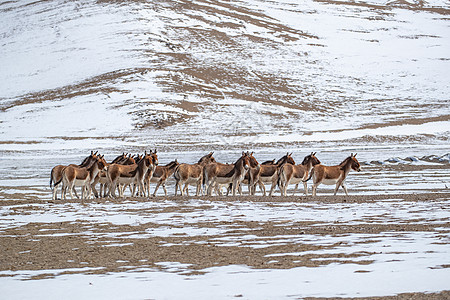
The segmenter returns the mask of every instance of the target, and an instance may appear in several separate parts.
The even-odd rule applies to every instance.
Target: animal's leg
[[[313,184],[312,187],[312,196],[316,196],[316,192],[318,185],[319,184]]]
[[[212,194],[213,182],[211,180],[207,180],[209,181],[206,184],[207,188],[206,189],[206,195],[211,196]]]
[[[167,190],[165,184],[165,183],[166,182],[162,183],[163,188],[166,198],[167,196]]]
[[[275,188],[277,184],[277,183],[276,181],[272,181],[271,190],[270,188],[269,196],[272,196]]]
[[[92,192],[94,194],[95,198],[99,198],[99,195],[95,187],[95,186],[94,182],[91,186],[90,192]],[[90,198],[90,195],[89,196]]]
[[[185,183],[183,190],[184,194],[186,194],[186,196],[189,196],[189,184],[187,183]]]
[[[294,196],[299,184],[295,184],[293,194],[292,195]]]
[[[334,195],[336,195],[339,188],[342,182],[340,182],[338,181],[335,188],[334,193]]]
[[[303,182],[304,190],[306,196],[308,196],[308,193],[307,182]]]
[[[234,196],[236,195],[236,191],[237,191],[239,187],[238,188],[238,183],[236,179],[234,179],[232,183],[232,195]]]
[[[61,200],[65,200],[66,194],[66,186],[63,184],[61,184]]]
[[[154,191],[153,196],[156,196],[157,190],[158,190],[160,185],[161,185],[161,181],[158,181],[157,185],[156,186]],[[167,190],[166,192],[164,185],[163,187],[165,191],[167,197]]]
[[[261,193],[262,191],[263,196],[266,196],[266,191],[265,186],[260,180],[258,183]]]
[[[197,183],[196,190],[196,196],[201,196],[201,192],[202,186],[201,181]]]
[[[176,180],[175,187],[175,196],[177,196],[177,191],[179,187],[179,180]],[[180,194],[181,192],[181,187],[180,189]]]
[[[343,181],[341,185],[346,195],[347,196],[348,196],[348,192],[346,186],[345,187],[344,183]]]
[[[117,187],[119,194],[119,198],[121,195],[121,193],[120,184],[119,187],[116,181],[114,181],[110,183],[110,195],[113,195],[111,196],[115,198],[117,197],[116,194],[116,189]]]
[[[71,200],[74,200],[73,193],[74,189],[75,191],[74,185],[69,183],[69,189],[71,197]],[[77,199],[79,199],[78,196]]]
[[[77,199],[80,199],[76,191],[75,187],[74,185],[72,189]]]
[[[57,200],[57,190],[58,186],[56,185],[53,186],[52,195],[52,200]]]

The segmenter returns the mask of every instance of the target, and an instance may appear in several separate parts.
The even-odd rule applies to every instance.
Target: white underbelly
[[[290,181],[289,183],[292,184],[298,184],[302,182],[302,178],[297,178],[293,177]]]
[[[119,177],[117,181],[118,184],[129,184],[134,183],[135,179],[135,177]]]
[[[327,185],[335,185],[337,183],[338,179],[325,179],[320,183]]]
[[[201,177],[192,177],[188,178],[185,182],[187,184],[193,185],[197,185],[200,178]]]
[[[216,177],[214,181],[219,184],[227,184],[232,183],[232,177]]]
[[[262,177],[264,176],[260,176],[260,181],[264,183],[272,183],[273,180],[276,175],[274,174],[275,175],[264,177],[266,176]]]
[[[83,180],[75,179],[74,184],[74,186],[83,186],[87,183],[86,180]]]

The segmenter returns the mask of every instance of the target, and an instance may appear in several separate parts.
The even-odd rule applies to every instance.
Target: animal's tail
[[[302,182],[306,182],[310,180],[312,177],[314,173],[314,167],[311,171],[311,173],[309,177],[305,180],[302,180]]]
[[[203,174],[202,179],[202,186],[204,190],[205,188],[205,186],[208,178],[208,174],[206,168],[206,166],[204,166],[202,172],[203,172],[202,176]]]
[[[173,176],[177,182],[178,181],[180,180],[179,171],[179,166],[177,166],[174,171]]]
[[[277,170],[277,185],[280,190],[281,190],[281,176],[284,176],[284,170],[283,172],[284,167],[283,169],[284,164],[282,164]]]
[[[52,176],[53,178],[52,173],[54,172],[51,172],[50,181],[50,189],[52,189],[52,183],[53,179]]]
[[[61,179],[58,180],[54,185],[54,187],[61,183],[62,181],[62,176]]]

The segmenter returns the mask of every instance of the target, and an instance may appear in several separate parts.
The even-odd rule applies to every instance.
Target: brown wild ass
[[[352,154],[345,159],[342,163],[336,166],[325,166],[321,164],[315,165],[312,170],[310,177],[306,181],[313,177],[312,195],[316,197],[316,191],[318,186],[322,183],[328,185],[332,185],[336,184],[334,195],[336,195],[338,190],[341,185],[346,195],[348,195],[348,191],[344,184],[346,178],[351,169],[360,172],[361,170],[360,165],[356,158],[356,154]]]
[[[154,169],[158,163],[157,155],[151,151],[150,151],[149,155],[146,151],[143,158],[137,163],[131,165],[127,165],[113,164],[108,167],[107,172],[108,183],[109,191],[109,195],[116,197],[115,191],[118,185],[126,185],[130,184],[133,185],[132,192],[132,197],[135,195],[136,187],[145,194],[144,185],[144,177],[149,169]],[[119,188],[119,197],[123,197],[123,189]]]
[[[212,163],[208,164],[204,167],[204,171],[205,181],[207,189],[207,195],[211,196],[212,192],[212,188],[215,188],[219,185],[228,184],[232,183],[232,192],[233,196],[235,196],[237,188],[243,180],[247,172],[250,167],[250,157],[253,153],[249,154],[249,152],[242,152],[242,156],[233,164],[228,165],[219,163]],[[255,158],[254,160],[255,166],[259,165]]]
[[[261,164],[260,165],[254,156],[253,157],[253,152],[249,154],[249,159],[250,167],[241,183],[243,184],[247,184],[248,185],[248,189],[249,195],[254,195],[256,190],[256,182],[259,178],[259,174],[261,169],[261,165],[270,165],[275,163],[275,159],[271,161],[267,161]],[[242,185],[239,185],[239,192],[242,196]],[[231,183],[227,190],[227,194],[228,196],[230,189],[231,191]]]
[[[108,193],[107,188],[108,181],[107,176],[107,169],[110,165],[114,164],[129,165],[135,164],[135,159],[129,154],[123,153],[115,158],[111,163],[107,163],[106,168],[106,169],[100,171],[98,175],[95,179],[91,186],[93,192],[96,198],[97,197],[106,197]],[[97,193],[96,186],[98,182],[100,185],[100,191],[98,192]],[[131,192],[131,187],[130,190]]]
[[[154,172],[153,173],[151,179],[150,176],[150,172],[147,172],[146,179],[145,181],[147,190],[147,194],[150,195],[150,182],[157,183],[153,195],[155,197],[159,187],[162,185],[165,195],[166,197],[167,195],[167,190],[165,185],[167,180],[174,172],[176,168],[180,165],[177,160],[171,162],[164,166],[157,166]]]
[[[275,164],[271,165],[270,164],[260,165],[260,169],[259,173],[254,175],[253,189],[256,191],[256,186],[257,184],[265,197],[266,193],[265,184],[270,183],[271,187],[269,195],[272,196],[274,190],[277,184],[278,180],[279,168],[286,163],[289,163],[295,165],[295,160],[291,157],[292,153],[288,153],[280,158]]]
[[[91,185],[94,180],[97,176],[100,171],[105,168],[106,162],[103,156],[96,156],[94,163],[90,167],[68,166],[63,169],[62,174],[62,200],[66,199],[67,188],[70,191],[71,199],[74,199],[73,195],[73,191],[76,186],[80,186],[82,189],[82,199],[90,198],[91,190]]]
[[[311,154],[306,156],[301,164],[295,165],[287,163],[280,167],[279,174],[278,184],[281,192],[281,195],[286,196],[288,184],[295,184],[293,195],[294,195],[297,189],[300,182],[303,182],[305,195],[308,195],[307,186],[307,182],[305,181],[308,177],[314,165],[320,164],[320,162],[315,155],[316,153],[311,152]]]
[[[188,195],[188,185],[191,184],[196,185],[196,194],[197,196],[201,195],[202,191],[203,171],[204,166],[209,163],[216,161],[212,156],[214,152],[210,152],[210,153],[204,156],[195,164],[180,164],[174,172],[174,177],[176,181],[175,188],[175,197],[177,193],[178,188],[183,197],[185,190]]]
[[[57,199],[57,186],[61,183],[62,179],[62,173],[63,169],[67,166],[63,165],[58,165],[54,167],[53,167],[51,171],[50,180],[50,187],[52,190],[52,199],[55,200]],[[80,165],[70,164],[69,166],[84,167],[90,167],[96,160],[98,151],[95,152],[95,154],[92,150],[90,155],[84,159]],[[75,190],[74,191],[75,195],[78,199],[79,198]],[[52,183],[54,183],[53,187]],[[62,189],[61,192],[62,194]]]

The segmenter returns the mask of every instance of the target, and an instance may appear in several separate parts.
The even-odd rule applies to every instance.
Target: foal
[[[336,166],[326,166],[319,164],[314,166],[312,170],[311,175],[306,181],[313,177],[312,195],[316,197],[316,191],[318,186],[322,183],[327,185],[331,185],[336,184],[334,195],[336,195],[338,190],[341,185],[346,195],[348,195],[348,191],[344,184],[346,178],[351,169],[360,172],[361,170],[359,162],[356,158],[356,154],[352,154],[345,159],[342,163]]]
[[[286,196],[288,184],[295,184],[293,195],[294,195],[297,189],[300,182],[303,182],[304,187],[305,195],[308,195],[307,186],[307,182],[305,181],[312,169],[314,165],[320,164],[320,161],[316,158],[315,153],[311,152],[311,154],[305,157],[302,163],[298,165],[287,163],[283,165],[280,169],[279,174],[278,185],[280,189],[281,195]]]

